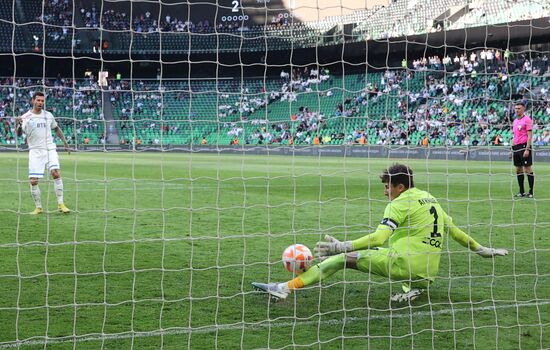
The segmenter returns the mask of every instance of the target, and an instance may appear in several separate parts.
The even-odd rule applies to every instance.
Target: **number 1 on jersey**
[[[441,237],[441,235],[442,234],[438,233],[438,214],[436,209],[433,205],[430,209],[430,215],[431,213],[434,217],[434,221],[433,230],[431,234],[431,237]]]

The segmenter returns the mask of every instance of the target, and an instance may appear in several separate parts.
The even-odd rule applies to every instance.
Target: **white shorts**
[[[55,169],[60,169],[60,165],[58,155],[56,150],[32,149],[29,152],[29,178],[44,178],[44,169],[47,168],[49,173]]]

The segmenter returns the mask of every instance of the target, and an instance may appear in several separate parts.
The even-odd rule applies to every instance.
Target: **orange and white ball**
[[[286,248],[283,253],[282,258],[283,264],[288,271],[294,273],[299,274],[307,270],[311,264],[313,260],[313,256],[309,248],[302,244],[295,244]]]

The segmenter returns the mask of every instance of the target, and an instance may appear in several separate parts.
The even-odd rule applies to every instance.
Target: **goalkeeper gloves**
[[[351,252],[353,250],[352,245],[352,241],[344,241],[342,242],[333,237],[329,235],[324,236],[324,241],[317,242],[314,250],[317,257],[322,261],[330,256],[335,255],[341,253]]]
[[[492,258],[496,256],[504,256],[508,254],[508,251],[505,249],[493,248],[489,248],[482,246],[480,246],[476,251],[477,254],[485,258]]]

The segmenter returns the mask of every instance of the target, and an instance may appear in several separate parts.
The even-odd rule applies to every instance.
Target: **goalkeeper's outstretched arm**
[[[371,249],[383,245],[392,232],[392,229],[386,225],[380,224],[375,232],[355,240],[351,241],[340,241],[329,235],[325,235],[325,241],[318,242],[315,248],[316,255],[322,260],[327,257],[337,254],[355,251],[358,250]]]
[[[463,246],[470,249],[472,251],[485,258],[488,258],[496,256],[504,256],[508,254],[508,252],[506,249],[492,248],[488,248],[483,246],[470,236],[459,228],[452,224],[451,219],[447,224],[449,235],[454,240]]]

